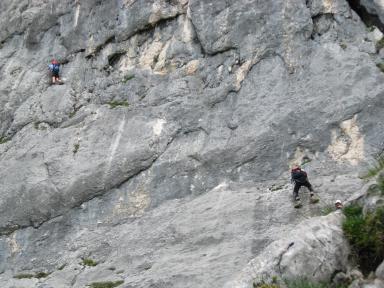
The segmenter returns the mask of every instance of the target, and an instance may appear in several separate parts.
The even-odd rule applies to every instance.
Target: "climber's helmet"
[[[341,209],[343,206],[342,202],[340,201],[342,200],[337,200],[336,199],[335,204],[336,209]]]

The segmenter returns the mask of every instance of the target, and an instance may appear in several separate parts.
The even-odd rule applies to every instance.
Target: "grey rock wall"
[[[0,283],[5,287],[82,287],[101,278],[124,279],[126,287],[220,287],[240,271],[270,243],[306,217],[321,214],[314,207],[302,215],[290,207],[290,187],[286,186],[272,204],[257,199],[271,192],[265,185],[288,183],[287,168],[294,162],[311,161],[306,166],[325,206],[337,198],[345,199],[362,186],[356,176],[373,154],[383,149],[384,74],[375,66],[383,60],[376,52],[377,38],[366,27],[345,0],[322,1],[284,0],[268,1],[150,0],[87,1],[5,0],[0,3],[0,190]],[[61,60],[64,85],[51,87],[46,67],[53,57]],[[12,277],[18,273],[41,270],[53,273],[46,279],[19,280]],[[263,232],[272,205],[287,208],[277,212],[276,221],[268,222],[274,232]],[[82,257],[94,257],[103,264],[94,269],[78,265]],[[235,183],[226,193],[213,189],[222,183]],[[108,264],[122,267],[125,273],[109,273]],[[175,214],[179,222],[172,225]],[[67,268],[56,270],[67,262]]]

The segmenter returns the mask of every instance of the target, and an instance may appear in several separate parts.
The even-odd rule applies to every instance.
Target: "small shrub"
[[[125,75],[122,81],[124,83],[126,83],[131,80],[135,78],[135,75],[133,74],[128,74],[130,75]]]
[[[78,143],[74,144],[73,153],[74,154],[76,154],[78,151],[80,147],[80,145],[81,144]]]
[[[384,72],[384,63],[379,63],[376,65],[381,71],[382,72]]]
[[[57,269],[60,271],[64,269],[65,268],[67,264],[65,262],[64,264],[58,267]]]
[[[114,100],[115,101],[111,101],[107,103],[110,107],[112,109],[113,109],[120,106],[127,107],[129,106],[129,104],[127,100],[122,101],[118,101]]]
[[[344,208],[344,214],[346,215],[346,219],[343,224],[343,230],[350,243],[352,250],[361,269],[366,275],[370,272],[375,270],[380,263],[384,260],[384,207],[377,208],[375,212],[366,214],[364,217],[362,207],[358,205],[352,205]]]
[[[95,282],[88,285],[89,287],[94,288],[113,288],[118,286],[124,283],[123,279],[118,281],[111,282],[113,281],[105,282]]]
[[[88,266],[93,267],[97,265],[98,263],[95,261],[89,258],[84,258],[83,260],[82,258],[82,263],[84,266]]]
[[[3,144],[9,141],[9,139],[5,137],[0,137],[0,144]]]

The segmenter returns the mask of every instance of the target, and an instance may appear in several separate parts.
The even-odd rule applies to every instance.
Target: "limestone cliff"
[[[357,176],[374,155],[384,149],[384,73],[376,66],[381,64],[382,33],[376,27],[368,27],[345,0],[63,0],[0,0],[0,287],[83,287],[97,281],[124,281],[121,287],[231,287],[243,272],[262,255],[292,231],[302,231],[299,224],[313,216],[319,216],[322,209],[337,198],[346,199],[364,185]],[[320,204],[296,210],[292,207],[288,168],[294,162],[303,162],[321,199]],[[53,57],[61,61],[63,85],[50,85],[47,66]],[[315,279],[326,279],[343,264],[342,260],[324,272],[312,274]],[[23,273],[34,275],[39,272],[49,273],[48,277],[12,278]],[[340,219],[331,218],[329,227],[338,233]],[[323,220],[313,220],[314,230],[324,226]],[[318,265],[308,266],[308,274],[319,270]],[[84,259],[95,261],[97,265],[89,268]],[[343,241],[336,237],[334,243],[343,247]]]

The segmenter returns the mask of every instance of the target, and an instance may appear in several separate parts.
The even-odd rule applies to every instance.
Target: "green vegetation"
[[[129,105],[128,101],[127,100],[121,101],[113,100],[115,101],[111,101],[107,103],[110,107],[112,109],[113,109],[119,106],[128,107]]]
[[[384,63],[379,63],[375,65],[378,67],[383,73],[384,71]]]
[[[89,287],[94,288],[113,288],[118,286],[124,283],[123,279],[118,281],[111,282],[113,281],[107,282],[95,282],[88,285]]]
[[[270,283],[271,284],[265,283],[261,283],[259,284],[253,283],[253,288],[279,288],[280,286],[276,284]]]
[[[347,44],[343,43],[341,43],[339,44],[342,49],[345,50],[346,50],[347,46]]]
[[[380,175],[377,180],[377,186],[380,191],[381,191],[381,195],[384,195],[384,175]]]
[[[376,43],[376,47],[377,51],[382,50],[380,49],[384,48],[384,37],[383,37]]]
[[[13,278],[18,279],[28,279],[35,278],[39,279],[41,278],[45,278],[50,275],[50,273],[42,272],[38,272],[34,274],[18,274],[13,277]]]
[[[35,274],[35,278],[41,279],[39,278],[47,278],[45,277],[49,276],[50,273],[43,272],[39,272]]]
[[[74,154],[76,154],[78,151],[80,147],[80,145],[81,144],[78,143],[74,144],[73,153]]]
[[[69,118],[73,118],[76,114],[76,112],[78,111],[74,110],[73,111],[69,113]]]
[[[0,137],[0,144],[3,144],[9,141],[9,139],[5,137]]]
[[[361,178],[365,179],[369,179],[376,176],[377,175],[383,170],[384,170],[384,152],[377,157],[376,162],[372,167],[368,169],[367,173]],[[383,67],[383,70],[382,70],[384,73],[384,63],[382,63]]]
[[[19,279],[29,279],[34,278],[34,274],[18,274],[16,275],[12,278]]]
[[[335,285],[324,283],[314,283],[306,279],[299,279],[297,280],[291,281],[285,280],[284,282],[286,287],[289,288],[331,288],[329,287],[336,288],[347,288],[347,285]],[[268,283],[269,282],[262,281],[258,283],[253,283],[253,288],[281,288],[282,286],[277,283],[277,279],[272,279],[272,282]]]
[[[82,258],[82,263],[84,266],[88,266],[93,267],[97,265],[99,263],[89,258],[84,258],[83,260]]]
[[[58,267],[57,269],[61,271],[62,270],[66,267],[67,264],[65,262],[64,264]]]
[[[349,241],[357,262],[359,265],[363,273],[367,274],[375,270],[380,263],[384,260],[384,207],[380,207],[374,212],[363,215],[363,208],[356,204],[346,207],[344,210],[344,214],[346,215],[346,219],[343,224],[344,233]]]
[[[126,83],[136,77],[135,76],[134,74],[127,74],[129,75],[125,75],[123,78],[122,82],[125,83]]]

